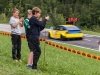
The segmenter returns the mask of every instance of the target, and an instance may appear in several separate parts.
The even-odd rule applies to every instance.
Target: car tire
[[[83,40],[83,38],[79,38],[79,40]]]
[[[61,41],[64,41],[65,40],[64,36],[61,35],[60,38]]]
[[[82,40],[83,40],[83,38],[79,38]]]
[[[50,33],[48,33],[48,38],[51,39]]]

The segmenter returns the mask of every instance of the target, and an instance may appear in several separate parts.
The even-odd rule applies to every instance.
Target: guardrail
[[[60,49],[65,50],[69,52],[83,56],[91,58],[96,60],[100,60],[100,56],[97,56],[93,54],[91,54],[77,50],[71,49],[73,48],[68,48],[64,46],[62,46],[58,44],[56,44],[53,42],[48,41],[43,38],[39,38],[40,41],[44,41],[45,43],[49,45]],[[11,36],[11,33],[5,32],[0,32],[0,35],[9,36]],[[26,36],[25,35],[21,35],[21,38],[26,39]]]

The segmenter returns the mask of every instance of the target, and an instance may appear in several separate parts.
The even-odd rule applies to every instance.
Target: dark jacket
[[[44,29],[46,24],[46,18],[44,21],[40,22],[37,18],[33,16],[34,17],[31,17],[29,21],[30,27],[30,39],[39,38],[40,34],[40,31]]]

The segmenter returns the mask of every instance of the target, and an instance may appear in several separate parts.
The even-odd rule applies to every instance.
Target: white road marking
[[[97,42],[99,42],[98,40]]]
[[[92,37],[100,37],[100,36],[96,35],[84,34],[84,36],[89,37],[89,36]]]
[[[65,43],[55,41],[49,40],[50,41],[58,43],[70,45],[78,47],[87,49],[96,51],[100,52],[99,50],[93,49],[86,47],[84,47],[76,45]]]
[[[93,35],[84,34],[85,37],[93,37]]]
[[[92,40],[86,39],[82,39],[86,41],[90,41]]]
[[[99,50],[93,49],[87,47],[77,46],[79,45],[68,44],[69,45],[75,46],[78,47],[87,49],[96,51],[100,52]]]

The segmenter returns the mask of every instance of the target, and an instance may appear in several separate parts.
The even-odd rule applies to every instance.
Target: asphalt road
[[[98,52],[98,41],[100,40],[100,36],[93,35],[85,34],[84,35],[84,39],[82,40],[70,40],[62,41],[54,39],[48,39],[48,38],[47,34],[48,35],[47,31],[49,30],[47,29],[43,29],[45,30],[41,31],[41,33],[40,37],[46,38],[46,39],[60,43],[69,44],[80,47],[84,48],[88,48],[92,50],[97,50]],[[6,24],[0,24],[0,31],[2,31],[11,32],[10,25]],[[25,34],[25,31],[23,26],[21,29],[23,34]]]

